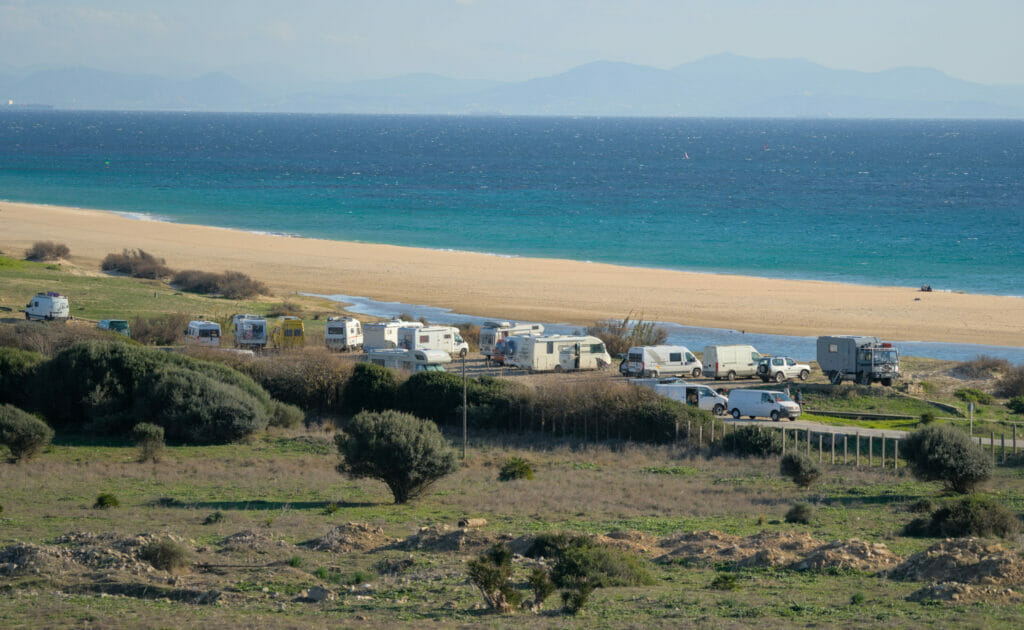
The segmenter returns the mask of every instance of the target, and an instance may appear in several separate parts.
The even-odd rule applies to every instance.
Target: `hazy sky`
[[[1024,0],[619,0],[161,0],[0,0],[0,64],[15,68],[81,65],[103,69],[189,77],[213,71],[227,71],[243,78],[341,80],[386,77],[422,71],[455,77],[517,80],[552,74],[595,60],[621,61],[666,68],[724,51],[757,58],[800,57],[834,68],[874,71],[901,66],[932,66],[954,77],[985,83],[1024,83]]]

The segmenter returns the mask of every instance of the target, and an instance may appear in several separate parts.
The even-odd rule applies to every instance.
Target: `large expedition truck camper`
[[[877,337],[855,336],[822,336],[817,339],[817,360],[821,369],[833,384],[839,384],[845,379],[851,379],[858,383],[867,385],[874,382],[879,382],[885,386],[892,386],[893,380],[900,377],[898,350],[890,343],[880,341]]]

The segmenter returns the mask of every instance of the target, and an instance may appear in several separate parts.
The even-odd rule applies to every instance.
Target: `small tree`
[[[949,425],[925,427],[910,434],[901,444],[901,450],[915,476],[924,481],[942,481],[949,490],[963,494],[971,492],[976,486],[989,478],[992,472],[992,458],[964,432]]]
[[[442,477],[455,471],[458,467],[455,455],[435,424],[405,413],[389,410],[380,412],[362,412],[354,417],[345,431],[335,436],[335,441],[342,458],[336,470],[355,478],[373,478],[384,482],[392,492],[396,504],[402,504],[421,495],[429,486]]]
[[[781,458],[780,463],[780,473],[784,476],[789,478],[798,486],[802,488],[807,488],[820,477],[821,471],[819,467],[809,458],[804,455],[797,453],[789,453]]]
[[[10,451],[13,460],[17,461],[30,458],[43,449],[50,441],[54,434],[53,430],[44,422],[36,417],[12,405],[4,404],[0,406],[0,444],[7,446]]]
[[[468,566],[469,578],[472,584],[479,589],[488,607],[493,610],[503,613],[511,612],[521,602],[522,596],[514,587],[511,582],[512,569],[511,560],[511,551],[503,543],[497,543],[481,556],[469,562]]]
[[[139,450],[139,462],[145,462],[151,460],[154,462],[158,461],[165,445],[164,438],[164,427],[150,423],[139,423],[134,426],[132,430],[132,439],[134,443]]]

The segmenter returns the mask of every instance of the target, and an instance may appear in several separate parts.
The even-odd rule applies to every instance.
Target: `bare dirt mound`
[[[322,537],[311,542],[310,545],[314,550],[344,553],[361,552],[380,548],[392,544],[395,540],[385,535],[381,527],[373,527],[364,523],[346,523],[330,530]]]
[[[231,535],[224,538],[221,545],[221,552],[253,552],[264,554],[291,548],[291,544],[281,540],[276,540],[265,533],[253,530],[244,530]]]
[[[659,539],[649,534],[633,530],[615,530],[603,535],[595,535],[591,538],[599,544],[642,555],[650,555],[661,552]]]
[[[421,527],[417,533],[398,543],[394,546],[401,549],[444,552],[477,553],[498,542],[508,542],[512,540],[511,536],[486,532],[471,528],[452,528],[447,525]]]
[[[975,586],[954,582],[944,582],[942,583],[932,584],[916,591],[907,597],[908,601],[922,602],[927,601],[940,601],[960,603],[971,603],[981,601],[989,604],[996,603],[1012,603],[1024,601],[1024,594],[1018,593],[1011,589],[998,586]]]
[[[17,543],[4,548],[0,553],[0,576],[48,575],[59,575],[66,572],[82,569],[80,565],[75,561],[70,550],[54,545],[38,545],[27,543]]]
[[[883,543],[872,543],[857,539],[846,541],[835,541],[817,548],[801,559],[791,564],[790,568],[797,570],[823,571],[831,569],[846,570],[856,570],[872,572],[880,572],[893,566],[899,562],[900,558],[894,554]]]
[[[1016,552],[1007,549],[998,543],[982,541],[974,538],[942,540],[922,552],[913,555],[889,572],[890,579],[916,581],[955,582],[966,584],[977,584],[1015,586],[1024,585],[1024,563]]]
[[[726,534],[719,531],[712,530],[704,532],[694,531],[675,535],[663,541],[660,547],[671,550],[663,555],[658,559],[663,560],[683,559],[694,562],[712,562],[724,558],[734,560],[739,560],[740,544],[743,539],[737,536]]]
[[[150,563],[138,557],[145,545],[167,539],[183,544],[183,539],[169,535],[142,534],[135,536],[123,536],[111,533],[95,534],[84,532],[72,532],[58,537],[52,545],[37,545],[22,543],[9,546],[0,553],[0,575],[41,575],[58,576],[66,573],[90,571],[122,571],[137,575],[151,574],[157,571]]]

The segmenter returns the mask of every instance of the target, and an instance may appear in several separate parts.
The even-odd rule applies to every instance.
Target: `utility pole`
[[[465,460],[466,456],[467,442],[467,385],[466,362],[466,356],[462,355],[462,362],[463,389],[462,396],[462,428],[463,432],[462,455],[462,460]]]

